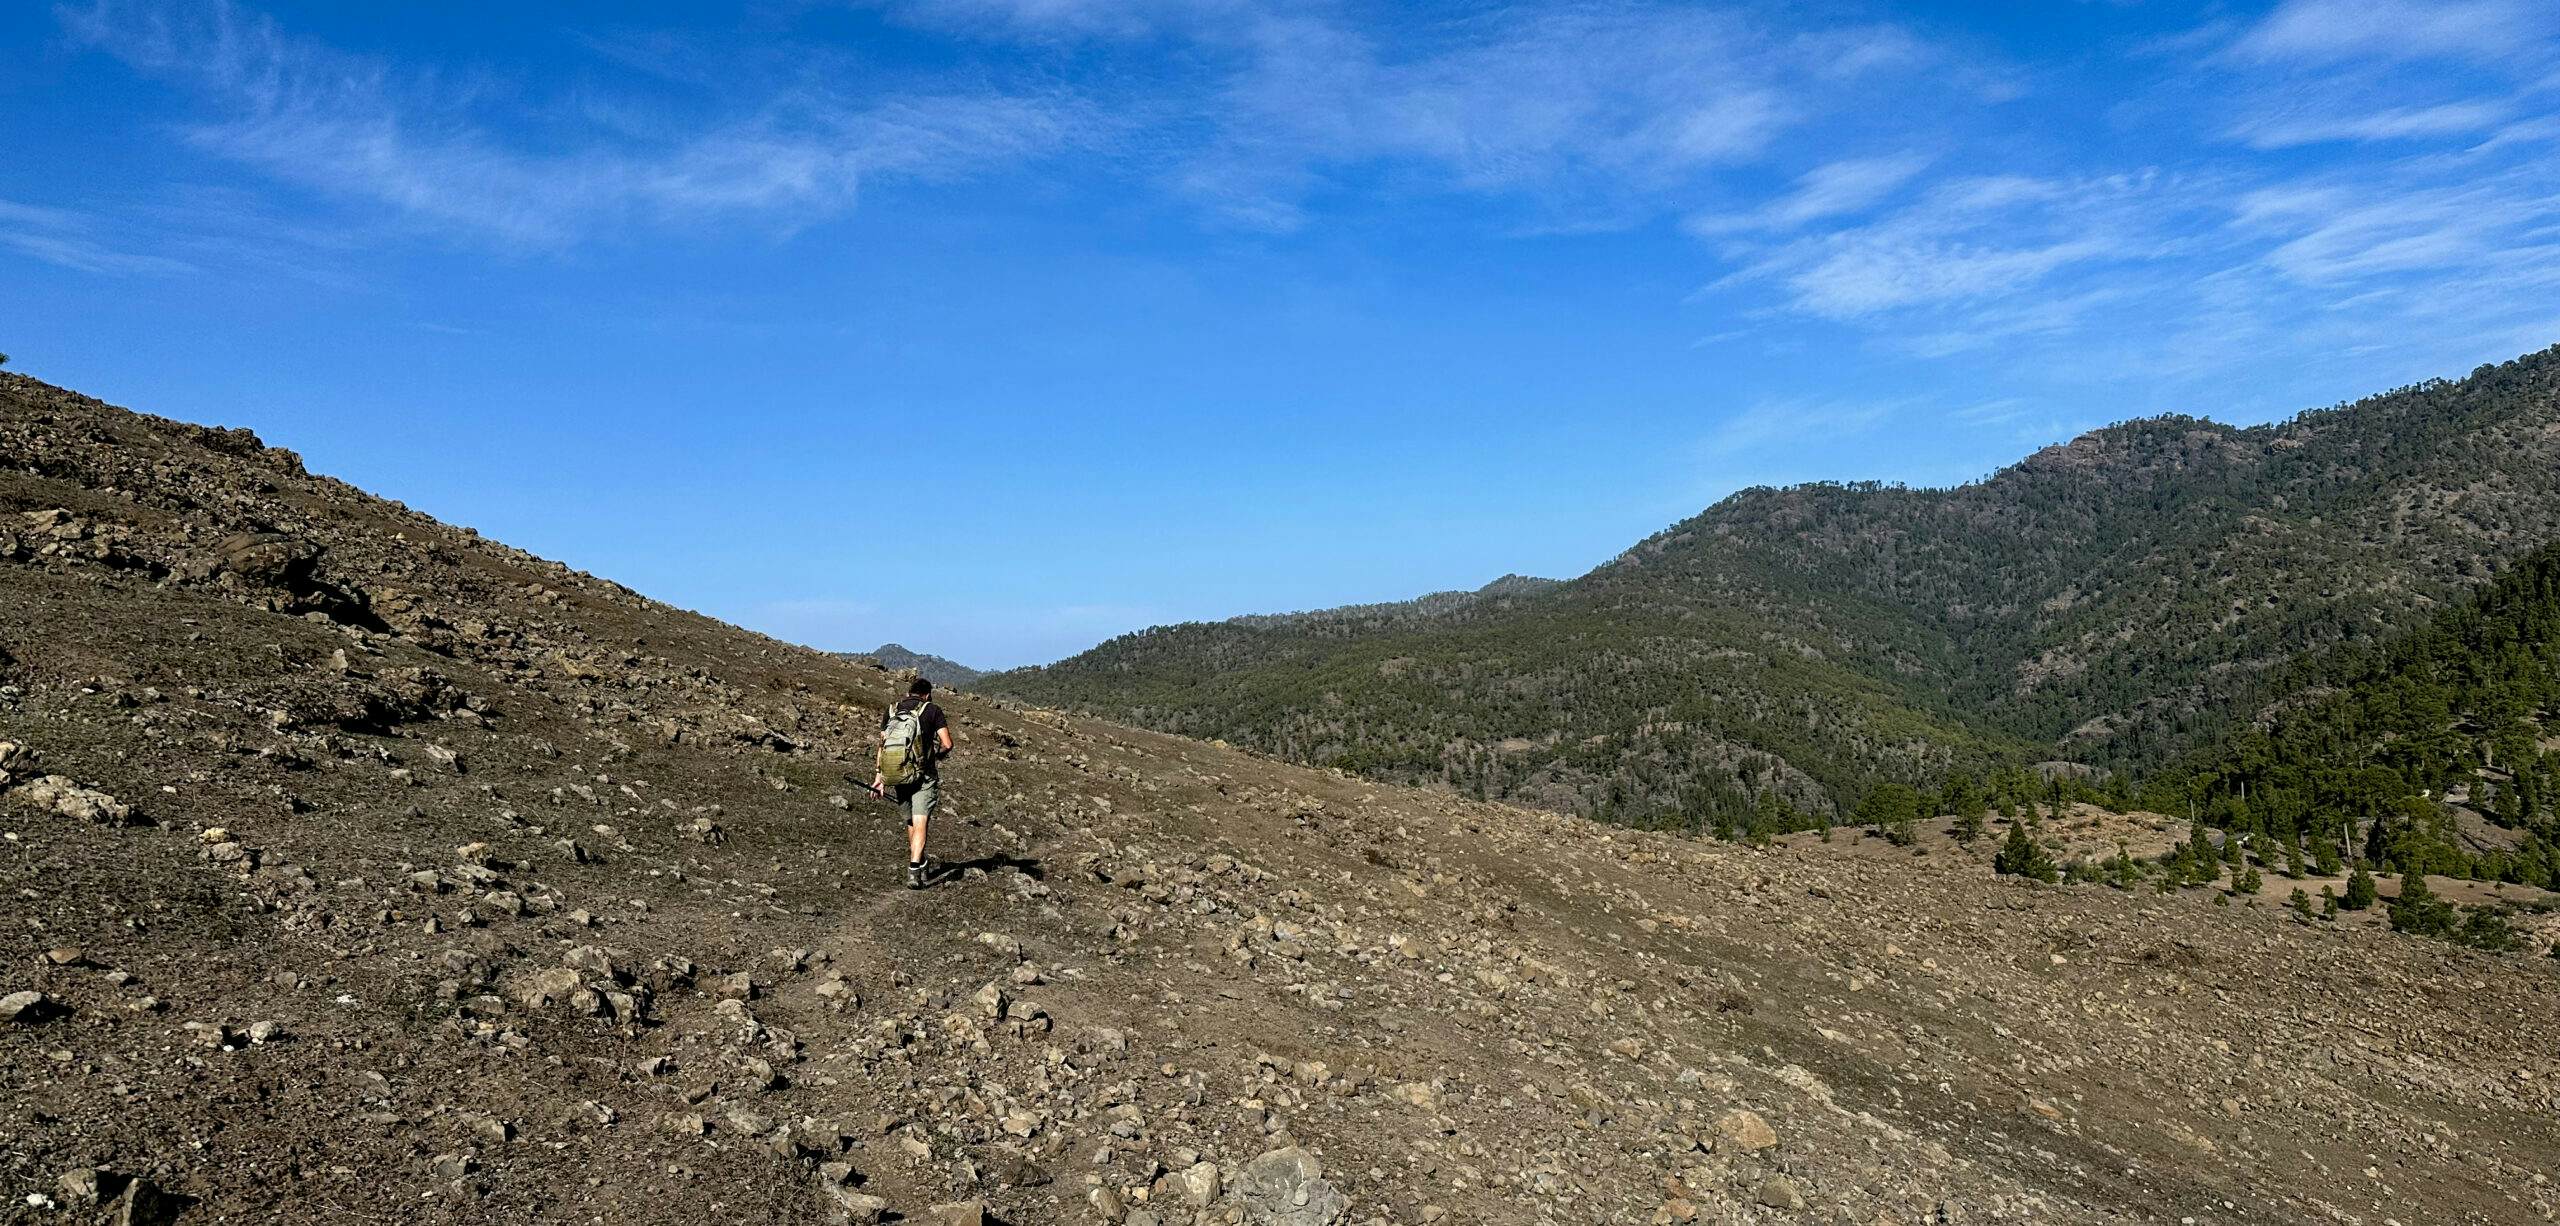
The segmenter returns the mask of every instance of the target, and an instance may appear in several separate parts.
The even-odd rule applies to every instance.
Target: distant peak
[[[1498,596],[1538,590],[1557,585],[1562,580],[1512,573],[1508,573],[1478,588],[1476,594],[1483,596]]]

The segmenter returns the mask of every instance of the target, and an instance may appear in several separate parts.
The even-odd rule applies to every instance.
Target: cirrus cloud
[[[334,198],[376,204],[431,225],[508,242],[559,245],[629,222],[664,224],[720,216],[759,220],[788,229],[849,210],[867,178],[949,178],[1074,148],[1105,126],[1092,108],[1063,94],[983,91],[875,97],[840,92],[824,82],[800,82],[733,104],[730,110],[644,138],[590,125],[564,146],[542,147],[510,138],[478,112],[489,104],[473,90],[285,34],[272,19],[220,2],[200,8],[136,0],[99,0],[61,16],[73,39],[201,92],[213,114],[183,129],[197,147]]]

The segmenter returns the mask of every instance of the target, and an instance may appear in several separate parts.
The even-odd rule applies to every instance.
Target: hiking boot
[[[920,890],[927,887],[928,879],[928,866],[924,864],[910,864],[906,870],[906,884],[909,889]]]

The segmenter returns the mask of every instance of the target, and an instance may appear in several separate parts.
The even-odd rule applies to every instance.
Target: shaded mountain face
[[[941,686],[970,687],[986,674],[981,670],[973,669],[939,656],[915,652],[893,642],[866,653],[842,653],[849,656],[866,657],[893,671],[913,671]]]
[[[2300,663],[2285,670],[2280,701],[2162,778],[2154,791],[2170,803],[2193,802],[2206,822],[2287,848],[2298,831],[2358,835],[2349,851],[2374,864],[2452,877],[2560,889],[2560,683],[2560,543],[2532,553],[2423,627],[2389,642]],[[2450,912],[2428,915],[2418,929],[2445,936]]]
[[[1306,1226],[1378,1221],[2026,1221],[2544,1220],[2560,1210],[2545,1173],[2560,1161],[2560,985],[2545,967],[2397,939],[2372,924],[2299,929],[2248,905],[1999,883],[1967,857],[1895,862],[1687,841],[1341,776],[1129,727],[957,693],[934,888],[900,889],[901,825],[857,790],[894,674],[728,627],[360,493],[245,435],[136,415],[18,377],[0,377],[0,1010],[0,1202],[35,1218],[313,1223],[1140,1221]]]
[[[2037,453],[1981,482],[1945,491],[1862,484],[1747,490],[1646,540],[1587,576],[1496,602],[1473,601],[1392,618],[1258,619],[1151,629],[1042,668],[994,675],[990,688],[1369,774],[1637,822],[1690,822],[1703,813],[1772,805],[1832,811],[1885,780],[1925,785],[1996,762],[2062,757],[2114,768],[2148,768],[2215,735],[2285,662],[2412,627],[2534,545],[2560,537],[2560,349],[2249,430],[2177,416],[2125,423]]]

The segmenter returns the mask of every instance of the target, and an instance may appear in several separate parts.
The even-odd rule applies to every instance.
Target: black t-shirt
[[[885,712],[881,724],[882,730],[886,729],[893,714],[913,709],[920,700],[923,707],[919,719],[922,739],[930,751],[927,761],[927,770],[937,770],[940,758],[945,754],[940,748],[940,737],[948,728],[946,717],[937,704],[910,696],[900,700],[891,712]]]

